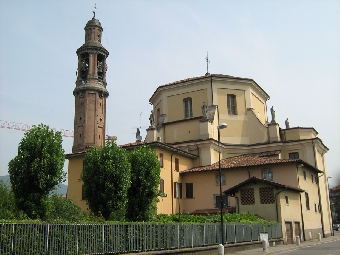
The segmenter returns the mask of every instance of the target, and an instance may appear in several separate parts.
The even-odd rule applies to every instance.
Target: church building
[[[220,74],[207,74],[158,86],[148,101],[152,106],[150,122],[145,141],[138,140],[121,146],[129,150],[144,143],[155,149],[161,164],[161,180],[160,187],[162,194],[157,205],[157,212],[166,214],[183,213],[217,213],[221,210],[232,212],[253,212],[266,219],[280,221],[287,244],[293,242],[298,234],[302,241],[317,237],[318,232],[327,237],[332,231],[325,159],[325,154],[328,150],[313,127],[291,127],[287,119],[284,127],[280,127],[276,120],[275,108],[271,105],[269,113],[267,103],[269,96],[262,87],[252,79]],[[73,200],[86,212],[86,202],[82,196],[82,184],[79,180],[82,170],[86,149],[95,146],[103,146],[105,138],[106,102],[108,95],[106,88],[106,59],[109,53],[101,44],[102,25],[94,16],[85,26],[85,43],[77,50],[78,60],[78,75],[74,91],[75,101],[74,140],[72,153],[65,155],[69,161],[68,178],[68,198]],[[220,185],[224,193],[221,198]]]

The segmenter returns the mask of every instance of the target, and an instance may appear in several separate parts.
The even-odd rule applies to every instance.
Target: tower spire
[[[106,88],[106,74],[107,68],[106,59],[110,53],[102,46],[101,41],[102,33],[103,29],[99,20],[95,19],[95,11],[92,19],[88,21],[84,29],[85,31],[85,42],[76,52],[78,56],[78,66],[76,86],[73,92],[75,99],[74,137],[74,141],[72,151],[74,153],[86,151],[89,147],[100,147],[104,146],[105,138],[106,108],[106,99],[109,94]]]
[[[208,53],[207,51],[207,55],[205,59],[207,64],[207,71],[206,75],[209,75],[210,74],[208,70],[208,66],[210,62],[208,57]]]

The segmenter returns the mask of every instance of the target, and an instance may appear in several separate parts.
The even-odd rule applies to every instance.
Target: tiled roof
[[[168,144],[156,141],[151,141],[153,142],[138,142],[121,145],[120,146],[124,148],[131,148],[143,145],[146,145],[152,147],[157,147],[162,148],[169,151],[178,153],[178,154],[186,156],[190,158],[196,158],[199,156],[195,154],[193,154],[184,150],[179,149]]]
[[[253,79],[247,78],[238,77],[222,74],[210,74],[212,75],[207,75],[195,77],[188,78],[184,79],[169,83],[159,86],[159,88],[171,85],[179,84],[185,82],[191,81],[198,80],[213,76],[213,77],[228,78],[233,79],[237,79],[253,81]]]
[[[227,78],[237,80],[247,80],[252,82],[256,84],[266,95],[269,99],[269,95],[252,79],[248,78],[237,77],[223,74],[206,74],[206,75],[184,79],[169,83],[159,86],[156,90],[152,96],[149,101],[151,100],[151,99],[155,94],[158,90],[164,87],[170,86],[192,81],[204,79],[211,77],[214,78]]]
[[[260,182],[264,183],[269,184],[278,188],[288,189],[300,192],[303,192],[304,190],[294,187],[271,181],[256,177],[252,177],[234,186],[223,192],[223,193],[228,194],[232,194],[236,192],[240,187],[247,184],[251,182]]]
[[[305,165],[309,167],[318,172],[322,172],[320,170],[299,159],[280,159],[265,157],[273,154],[266,153],[262,153],[260,154],[251,154],[238,156],[227,158],[221,160],[221,169],[228,169],[245,167],[254,166],[269,165],[273,164],[292,163],[300,163]],[[214,171],[219,169],[219,162],[213,163],[215,164],[204,166],[196,167],[186,170],[180,172],[182,173],[199,172]]]

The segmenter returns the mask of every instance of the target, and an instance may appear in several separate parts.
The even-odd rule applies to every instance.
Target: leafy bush
[[[0,219],[12,219],[16,218],[16,212],[15,199],[14,194],[8,185],[1,180],[0,181]]]

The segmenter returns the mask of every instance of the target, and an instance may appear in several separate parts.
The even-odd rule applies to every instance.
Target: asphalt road
[[[267,255],[271,254],[290,255],[340,255],[340,231],[334,231],[334,236],[323,238],[319,241],[315,239],[309,241],[301,242],[300,247],[295,244],[283,245],[278,245],[275,247],[268,247],[268,252],[264,252],[262,248],[253,249],[253,250],[242,251],[234,253],[227,253],[225,254],[244,255]]]
[[[296,248],[296,249],[284,251],[276,253],[277,254],[284,254],[305,255],[339,255],[340,253],[340,240],[336,240],[338,241],[332,241],[319,244],[318,243],[309,245],[305,247],[304,246]]]

